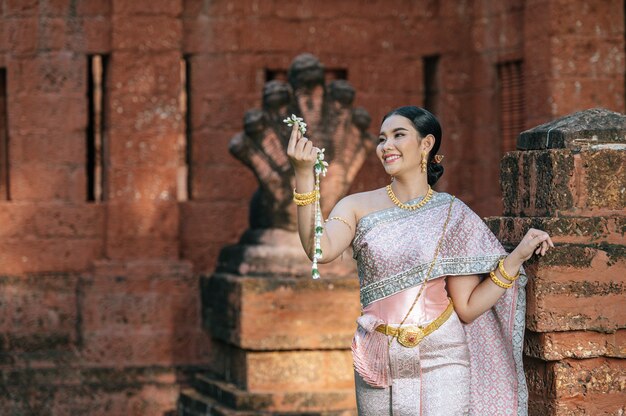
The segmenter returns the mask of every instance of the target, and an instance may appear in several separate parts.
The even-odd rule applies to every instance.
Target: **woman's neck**
[[[425,196],[428,190],[428,183],[425,175],[421,175],[416,178],[414,177],[410,179],[400,177],[396,177],[392,183],[392,189],[396,197],[402,202],[412,200],[421,196]]]

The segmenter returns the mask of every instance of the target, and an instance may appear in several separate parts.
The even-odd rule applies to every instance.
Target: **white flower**
[[[298,123],[299,128],[300,132],[304,135],[306,132],[306,127],[307,125],[301,117],[297,117],[294,113],[290,116],[282,121],[287,124],[289,127],[293,127],[294,123]]]

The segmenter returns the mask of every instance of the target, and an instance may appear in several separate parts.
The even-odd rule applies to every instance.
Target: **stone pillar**
[[[626,370],[626,314],[624,306],[626,269],[626,116],[606,110],[596,109],[572,114],[522,133],[518,140],[518,151],[508,153],[503,159],[501,176],[505,208],[504,217],[490,218],[487,222],[503,243],[514,246],[529,227],[544,229],[551,234],[556,247],[543,258],[533,258],[526,264],[529,275],[525,364],[530,396],[529,414],[541,416],[619,414],[625,410],[624,377]]]
[[[107,121],[106,143],[108,169],[106,173],[107,227],[106,257],[112,259],[146,258],[177,259],[179,250],[178,243],[179,219],[177,197],[178,139],[184,132],[184,122],[179,103],[181,84],[180,72],[182,25],[178,17],[182,9],[182,1],[170,1],[167,6],[153,12],[148,2],[113,1],[111,54],[107,84],[109,94],[106,111]]]
[[[94,262],[91,272],[82,277],[80,289],[81,327],[83,354],[89,364],[106,368],[153,368],[155,376],[146,378],[149,383],[161,376],[164,389],[155,393],[153,398],[171,409],[177,397],[178,389],[177,382],[184,382],[186,367],[196,365],[204,361],[210,341],[201,328],[197,277],[193,275],[191,262],[179,259],[179,210],[177,198],[177,175],[180,137],[184,134],[184,118],[180,107],[181,81],[180,76],[182,28],[181,20],[182,0],[161,3],[157,6],[151,2],[114,0],[112,4],[111,49],[106,81],[104,157],[105,179],[104,204],[106,209],[103,259]]]

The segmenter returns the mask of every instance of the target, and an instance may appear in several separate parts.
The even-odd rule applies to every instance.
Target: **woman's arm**
[[[455,310],[460,319],[466,323],[470,323],[494,305],[507,289],[500,287],[489,278],[482,279],[477,275],[468,275],[466,276],[457,276],[447,279],[447,287],[454,304]],[[544,256],[549,247],[554,247],[548,234],[540,230],[530,229],[516,248],[504,260],[503,266],[508,275],[512,276],[516,274],[526,260],[532,256],[533,252]],[[495,270],[496,277],[501,281],[507,283],[509,282],[499,271]]]
[[[345,197],[337,203],[330,214],[329,218],[339,217],[346,221],[334,220],[323,225],[324,232],[320,240],[322,251],[322,257],[318,263],[327,263],[335,259],[347,249],[354,236],[354,232],[356,224],[355,212],[352,206],[352,197]],[[287,152],[295,171],[296,187],[296,193],[307,193],[314,190],[314,172],[313,167],[316,161],[318,149],[313,146],[311,141],[302,136],[296,123],[293,127]],[[313,259],[314,247],[313,241],[315,221],[314,214],[314,204],[302,206],[297,206],[298,231],[302,245],[309,258]]]

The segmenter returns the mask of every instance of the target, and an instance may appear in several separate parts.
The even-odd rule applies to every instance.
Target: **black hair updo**
[[[434,185],[443,174],[444,170],[443,166],[439,163],[435,163],[434,158],[441,145],[442,133],[441,125],[435,116],[427,110],[416,106],[405,106],[394,109],[383,117],[383,122],[391,116],[398,115],[406,118],[411,121],[418,133],[423,138],[430,134],[434,135],[435,143],[428,156],[427,171],[427,180],[429,185]]]

